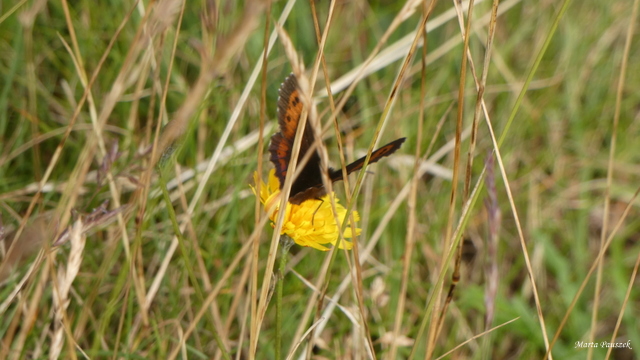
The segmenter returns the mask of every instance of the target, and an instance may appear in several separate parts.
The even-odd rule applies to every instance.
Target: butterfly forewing
[[[407,138],[401,138],[387,144],[371,153],[369,164],[375,163],[383,157],[388,156],[392,154],[399,149],[402,144]],[[366,156],[361,158],[346,166],[346,170],[347,174],[351,174],[353,172],[362,168],[364,164]],[[331,168],[330,173],[330,177],[332,182],[338,181],[343,179],[342,169],[332,170]]]

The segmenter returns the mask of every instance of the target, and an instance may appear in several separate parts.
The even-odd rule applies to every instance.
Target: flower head
[[[292,238],[298,245],[311,247],[324,251],[330,250],[322,244],[331,244],[335,246],[339,239],[340,227],[347,213],[346,209],[335,200],[336,205],[337,217],[340,223],[336,224],[331,204],[331,197],[335,195],[331,193],[324,196],[320,199],[309,199],[298,205],[287,202],[281,234],[285,234]],[[275,170],[271,169],[268,178],[268,184],[264,183],[257,173],[253,173],[256,185],[260,182],[260,200],[267,210],[272,209],[269,215],[273,226],[279,211],[279,196],[280,192],[279,181],[275,174]],[[350,241],[341,240],[338,248],[351,249],[353,245]],[[348,227],[343,233],[344,239],[353,237],[352,230]],[[354,219],[359,220],[358,212],[353,211]],[[360,235],[360,229],[356,229],[356,235]],[[253,192],[257,197],[256,190],[252,185]]]

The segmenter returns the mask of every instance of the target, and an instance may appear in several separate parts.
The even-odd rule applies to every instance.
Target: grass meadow
[[[640,42],[638,38],[638,0],[532,1],[513,0],[464,2],[438,1],[179,1],[83,1],[9,0],[0,2],[0,359],[640,359],[640,290],[637,272],[640,261]],[[256,170],[264,180],[272,167],[267,150],[271,136],[278,131],[276,111],[279,86],[291,72],[308,82],[310,122],[321,136],[322,161],[335,168],[399,137],[408,138],[396,153],[332,185],[339,203],[359,213],[357,244],[352,250],[321,251],[293,244],[283,263],[275,228],[251,188]]]

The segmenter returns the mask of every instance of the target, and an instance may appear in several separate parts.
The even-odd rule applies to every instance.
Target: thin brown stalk
[[[460,218],[452,235],[453,242],[446,253],[446,257],[442,259],[441,269],[450,265],[455,253],[454,251],[461,241],[463,232],[467,225],[472,207],[474,201],[468,201],[462,206]],[[446,272],[442,271],[439,271],[436,283],[434,284],[425,308],[422,321],[416,337],[420,338],[425,330],[430,319],[433,319],[434,309],[437,301],[436,296],[440,293],[436,290],[443,287]],[[481,187],[481,180],[484,179],[486,168],[479,174],[479,179],[476,183],[470,195],[470,199],[476,199],[480,191],[478,191]],[[411,352],[410,357],[415,355],[416,350],[416,346],[414,345]]]
[[[449,205],[446,229],[443,247],[445,249],[449,249],[452,241],[451,236],[454,224],[454,217],[458,193],[458,181],[460,168],[461,136],[463,125],[462,121],[464,113],[464,101],[466,77],[467,65],[467,54],[469,46],[470,30],[473,17],[473,10],[474,0],[470,0],[468,5],[467,20],[466,26],[462,35],[464,39],[463,52],[461,59],[461,66],[458,93],[456,125],[455,136],[456,141],[454,151],[452,184]],[[425,359],[430,359],[435,351],[435,345],[446,310],[450,300],[446,301],[440,314],[433,312],[432,323],[429,332]],[[453,284],[459,280],[459,274],[455,270],[459,268],[459,260],[456,260],[456,266],[452,276],[453,280],[447,299],[451,299],[453,288]],[[435,308],[440,307],[441,295],[444,289],[442,288],[435,288]],[[464,22],[462,11],[458,11],[460,23]],[[447,268],[441,267],[440,271],[444,272]],[[457,10],[459,5],[455,3]]]
[[[624,314],[627,307],[633,289],[636,282],[638,271],[640,267],[640,253],[638,253],[633,269],[629,277],[629,281],[618,316],[615,326],[610,339],[610,345],[616,342],[617,335],[623,320]],[[604,360],[610,359],[614,346],[609,346]]]
[[[355,292],[359,307],[361,321],[358,327],[360,331],[358,338],[366,340],[366,350],[370,357],[375,358],[372,340],[368,328],[363,302],[363,294],[361,278],[362,269],[358,260],[358,241],[354,238],[354,249],[351,253],[354,257],[353,264],[345,249],[345,256],[349,269],[355,270],[350,272],[355,284]],[[311,1],[313,19],[319,49],[312,69],[310,93],[313,93],[313,87],[321,64],[325,75],[325,84],[328,90],[330,88],[329,77],[324,54],[325,44],[334,18],[335,2],[331,2],[328,13],[325,28],[321,36],[315,7],[315,3]],[[349,183],[345,167],[344,155],[339,128],[337,121],[337,116],[332,116],[327,125],[332,122],[338,142],[341,161],[343,171],[345,191],[347,195],[347,205],[351,206],[351,199]],[[321,311],[329,283],[329,274],[327,272],[320,296],[316,299],[316,317]],[[316,141],[323,166],[328,163],[328,155],[325,147],[321,145],[322,136],[316,136]],[[328,178],[327,173],[323,173],[323,184],[330,194],[333,190],[332,183]],[[331,252],[326,272],[330,269],[338,253],[334,247]],[[351,212],[348,220],[352,233],[356,233],[355,220]],[[331,198],[331,205],[336,223],[340,222],[337,215],[335,199]],[[329,99],[331,112],[337,114],[333,98],[330,94]],[[307,348],[307,357],[311,356],[311,351],[314,342],[309,342]],[[317,134],[323,133],[317,127],[313,130]],[[345,241],[342,237],[342,232],[339,231],[340,241]],[[312,331],[311,338],[315,339]],[[318,126],[319,122],[314,125]]]
[[[261,178],[263,171],[262,159],[264,154],[264,143],[263,139],[266,120],[267,116],[266,112],[267,94],[267,70],[269,47],[269,32],[271,13],[271,1],[267,6],[267,20],[265,24],[261,70],[262,76],[262,84],[261,89],[259,127],[258,150],[257,173]],[[251,256],[246,260],[250,262],[251,276],[249,295],[250,314],[252,319],[257,319],[258,310],[258,293],[259,253],[260,237],[256,236],[253,241]],[[261,205],[259,196],[256,196],[254,206],[255,219],[254,220],[254,229],[257,229],[259,224],[265,216],[261,211]],[[255,185],[257,194],[261,194],[261,180]],[[255,329],[252,325],[251,330],[251,336],[257,336]],[[242,326],[244,331],[245,324],[243,321]]]
[[[611,231],[603,248],[599,252],[597,256],[578,289],[559,325],[554,336],[549,344],[548,350],[543,359],[549,358],[551,352],[563,329],[567,322],[570,315],[586,287],[586,286],[597,267],[598,263],[605,256],[606,251],[613,241],[615,236],[620,228],[622,227],[624,221],[627,217],[634,203],[640,194],[640,187],[638,187],[632,197],[631,197],[620,218]]]
[[[288,167],[288,171],[283,185],[282,183],[279,209],[284,209],[288,200],[289,195],[296,171],[300,171],[302,168],[298,162],[299,153],[302,140],[302,134],[307,124],[308,114],[311,108],[310,99],[308,89],[308,81],[303,73],[303,65],[300,60],[293,44],[280,23],[275,23],[275,29],[283,45],[286,54],[291,64],[293,72],[298,80],[301,101],[305,103],[292,147],[291,160]],[[266,311],[270,298],[270,292],[273,287],[273,273],[276,259],[280,236],[284,220],[285,211],[279,211],[276,218],[273,232],[269,246],[269,250],[262,281],[262,286],[259,297],[256,318],[252,320],[249,358],[254,359],[256,355],[259,331],[262,325]]]
[[[383,112],[378,122],[365,159],[363,170],[366,170],[371,154],[375,146],[384,127],[388,121],[392,107],[396,100],[400,86],[412,61],[422,34],[418,31],[411,46],[408,51],[394,83],[386,101]],[[356,297],[360,310],[366,336],[368,343],[370,354],[375,360],[375,353],[368,329],[368,325],[365,319],[364,302],[361,291],[356,291]],[[357,177],[351,201],[347,207],[347,213],[351,214],[353,208],[361,188],[364,179],[365,171],[360,171]],[[416,3],[407,2],[394,21],[402,19],[415,10]],[[362,289],[362,273],[361,269],[356,268],[356,287]],[[360,263],[357,241],[352,251],[354,258],[354,262],[358,268]],[[420,23],[418,28],[421,29],[425,27],[428,17],[426,13]],[[387,40],[383,37],[376,46],[377,49]],[[347,98],[346,94],[338,108],[342,107]],[[332,118],[338,115],[334,112],[331,117]],[[354,89],[352,85],[349,89]],[[370,55],[369,59],[373,58]]]
[[[614,113],[610,143],[604,201],[604,208],[602,222],[602,227],[600,237],[600,249],[602,253],[608,231],[610,212],[610,195],[613,179],[613,167],[615,159],[619,122],[624,89],[632,41],[636,25],[639,0],[634,0],[625,42],[618,80],[618,85],[616,91],[615,111]],[[603,263],[602,256],[598,262],[596,278],[596,282],[594,290],[591,323],[589,335],[589,342],[593,343],[596,335],[599,306],[602,283]],[[587,359],[592,359],[593,353],[593,348],[589,346]],[[607,358],[610,354],[611,349],[610,347],[607,356]]]
[[[468,39],[470,36],[471,27],[472,3],[469,4],[469,20],[465,29],[463,23],[462,11],[457,7],[461,29],[466,36],[463,37],[465,44],[465,51],[472,74],[477,90],[477,95],[470,139],[470,142],[467,154],[467,161],[465,171],[465,177],[462,201],[464,202],[468,201],[471,182],[472,168],[475,151],[479,121],[482,110],[487,114],[486,104],[484,102],[484,94],[489,68],[491,62],[492,46],[496,28],[496,22],[498,14],[498,0],[494,0],[492,7],[491,16],[489,22],[488,34],[485,46],[485,53],[483,65],[482,79],[479,81],[476,74],[474,62],[468,47]],[[440,314],[439,323],[437,333],[440,333],[442,328],[448,307],[453,299],[454,291],[460,279],[460,271],[462,255],[462,247],[461,244],[458,248],[453,270],[451,284],[444,304]]]
[[[169,89],[170,80],[184,12],[186,1],[174,0],[161,0],[157,5],[149,9],[151,13],[149,23],[146,27],[148,31],[148,48],[153,48],[153,38],[159,35],[158,58],[160,56],[165,33],[169,28],[170,24],[177,18],[176,31],[167,70],[167,74],[162,91],[162,96],[160,100],[158,116],[156,120],[156,130],[154,141],[158,139],[160,128],[166,109],[166,99]],[[132,201],[138,201],[138,212],[136,216],[136,240],[132,250],[133,254],[131,270],[135,294],[142,311],[139,313],[145,326],[149,325],[149,314],[144,306],[147,302],[147,295],[143,276],[144,272],[144,266],[140,251],[141,233],[143,225],[143,216],[146,211],[147,198],[150,186],[150,179],[154,164],[153,160],[148,166],[147,171],[141,176],[142,190],[142,196]],[[159,80],[159,65],[156,70],[154,79]],[[153,111],[150,111],[149,116],[153,116]],[[152,101],[156,100],[154,95]]]
[[[442,355],[440,357],[436,358],[436,360],[440,360],[445,358],[460,348],[469,343],[492,332],[513,322],[520,319],[520,317],[518,317],[501,324],[476,335],[471,338],[468,339]]]
[[[528,271],[529,280],[533,289],[533,294],[536,305],[537,313],[541,328],[541,331],[546,344],[548,343],[548,339],[545,326],[544,318],[533,271],[526,243],[524,234],[513,195],[500,150],[498,141],[496,137],[491,124],[488,118],[485,119],[494,148],[500,171],[501,176],[505,187],[512,214],[514,218],[517,231],[526,266]]]
[[[363,336],[367,341],[367,354],[371,357],[376,358],[365,315],[363,298],[362,293],[362,280],[359,255],[357,241],[354,241],[354,246],[352,252],[356,266],[355,279],[356,289],[361,289],[355,293],[361,316]],[[417,40],[414,44],[407,55],[399,75],[393,87],[388,99],[382,116],[377,126],[375,134],[371,142],[367,156],[370,157],[382,128],[386,121],[390,110],[395,100],[398,89],[403,78],[403,75],[410,62],[415,51]],[[364,174],[364,172],[360,172],[353,192],[354,197],[348,204],[347,212],[350,214],[361,185]],[[414,4],[407,2],[393,22],[396,23],[402,19],[407,13],[412,12]],[[342,108],[348,96],[346,93],[340,103],[330,116],[329,123],[333,122],[337,115],[337,111]],[[376,46],[378,49],[386,40],[384,36]],[[323,179],[329,191],[331,191],[331,184],[325,179]],[[331,258],[331,262],[334,260],[337,253],[333,248]],[[323,296],[320,296],[318,304],[318,310],[321,307]],[[323,285],[323,295],[326,293],[328,282]],[[347,92],[352,91],[355,85],[355,82]],[[324,151],[321,151],[321,158],[325,156]],[[314,74],[318,65],[317,61],[314,70]],[[367,158],[364,168],[368,162]],[[374,50],[374,55],[377,50]],[[369,59],[373,58],[370,55]]]
[[[314,0],[310,2],[312,16],[316,38],[318,45],[318,52],[312,69],[311,80],[310,80],[312,88],[315,83],[319,65],[322,65],[325,78],[325,84],[328,88],[330,79],[326,64],[324,53],[325,44],[334,18],[335,1],[330,2],[324,30],[321,33]],[[323,303],[323,293],[318,294],[314,291],[310,297],[303,316],[294,335],[289,352],[288,359],[293,356],[303,337],[308,335],[311,340],[307,344],[306,349],[307,357],[311,356],[311,351],[314,345],[314,332],[317,327],[313,325],[311,329],[305,331],[305,327],[313,311],[314,305],[316,310],[315,315],[316,319],[314,324],[319,324],[317,318]],[[322,136],[317,135],[324,133],[318,128],[320,125],[320,121],[311,124],[313,130],[316,135],[316,141],[314,145],[319,151],[322,166],[326,166],[328,159],[326,148],[322,144]],[[327,272],[331,265],[335,250],[332,250],[330,256],[325,258],[321,267],[320,275],[316,280],[316,286],[321,287],[326,290],[327,278]],[[332,185],[324,175],[322,180],[329,193],[332,192]],[[343,161],[342,145],[340,139],[339,132],[337,132],[337,136],[341,159]],[[332,96],[329,96],[330,107],[333,111],[336,107]],[[335,216],[335,202],[332,197],[331,205]],[[348,179],[345,178],[345,185],[348,189]],[[336,216],[335,220],[337,224],[339,221]],[[311,88],[310,93],[314,92]],[[340,241],[345,240],[341,238]]]
[[[417,230],[417,217],[416,210],[421,158],[421,147],[425,117],[424,110],[425,108],[424,103],[426,95],[426,76],[427,62],[426,64],[428,38],[425,24],[416,32],[422,36],[421,76],[420,91],[420,102],[416,140],[415,160],[414,161],[410,192],[407,203],[409,217],[407,223],[407,233],[405,237],[405,249],[402,259],[403,264],[400,291],[398,295],[398,303],[396,308],[393,332],[389,353],[387,359],[396,359],[398,341],[404,313],[407,289],[409,281],[409,274],[412,263],[412,256],[415,244],[415,234]],[[432,0],[428,9],[425,1],[423,4],[423,16],[427,20],[436,2]]]

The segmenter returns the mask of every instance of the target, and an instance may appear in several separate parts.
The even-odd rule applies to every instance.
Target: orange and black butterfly
[[[300,91],[296,77],[291,73],[280,87],[277,108],[280,131],[272,136],[269,148],[270,160],[274,165],[276,174],[280,182],[280,189],[282,189],[291,158],[293,143],[302,112],[303,106],[300,96]],[[314,151],[300,174],[293,182],[289,198],[289,202],[293,204],[299,204],[306,200],[320,197],[326,194],[326,190],[323,185],[322,179],[320,158],[318,152]],[[400,138],[374,151],[370,158],[369,164],[374,163],[398,150],[406,138]],[[304,130],[297,164],[300,164],[315,141],[313,131],[308,123]],[[365,156],[346,166],[347,175],[362,168],[364,164]],[[328,175],[332,182],[343,179],[342,170],[329,168]]]

